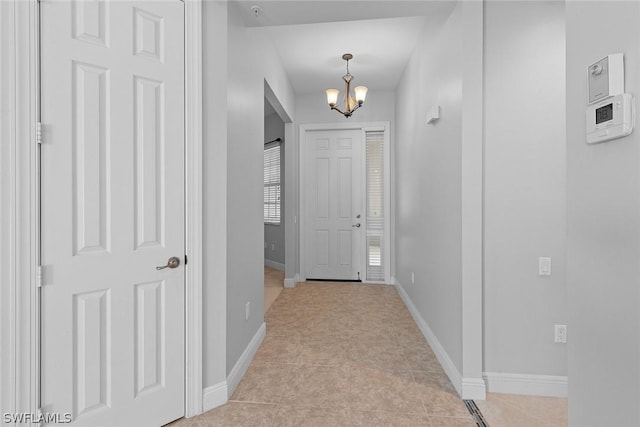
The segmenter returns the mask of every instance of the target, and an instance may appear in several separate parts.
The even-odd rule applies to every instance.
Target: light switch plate
[[[539,257],[539,275],[542,276],[550,276],[551,274],[551,258],[549,257]]]

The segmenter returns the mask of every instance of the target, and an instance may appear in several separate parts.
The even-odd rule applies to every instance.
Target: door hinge
[[[43,285],[43,268],[41,265],[36,267],[36,286],[37,288],[41,288]]]
[[[185,260],[184,265],[185,263],[185,267],[188,263],[188,259],[186,253],[184,257]]]
[[[36,143],[38,144],[42,144],[42,124],[41,122],[37,122],[36,125]]]

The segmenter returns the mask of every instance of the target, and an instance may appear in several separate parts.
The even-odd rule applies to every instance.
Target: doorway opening
[[[390,232],[390,167],[389,124],[385,122],[353,123],[302,125],[300,129],[300,196],[300,266],[301,280],[359,281],[373,283],[391,283],[390,266],[391,237]]]
[[[285,184],[284,179],[284,122],[269,101],[265,96],[264,101],[264,232],[264,309],[266,313],[284,287],[285,255],[285,230],[283,214]]]
[[[294,264],[291,260],[294,247],[290,244],[294,230],[295,216],[293,209],[295,184],[292,180],[293,166],[291,160],[295,157],[292,153],[294,149],[292,127],[292,121],[266,80],[264,80],[264,131],[263,135],[264,147],[264,191],[263,195],[264,219],[264,310],[265,314],[283,289],[293,279],[285,279],[293,276]]]
[[[3,49],[7,47],[7,55],[17,59],[7,68],[15,77],[15,91],[10,92],[8,101],[16,106],[14,117],[2,117],[2,124],[11,123],[16,133],[7,140],[8,149],[16,166],[16,174],[9,174],[7,188],[12,191],[0,195],[4,203],[10,194],[20,194],[19,198],[10,199],[18,220],[10,222],[16,238],[6,243],[17,280],[3,281],[1,292],[16,296],[12,301],[12,310],[7,312],[7,324],[3,323],[3,331],[13,337],[22,337],[2,353],[0,370],[7,390],[23,390],[19,394],[5,395],[12,403],[5,409],[30,414],[40,414],[41,400],[40,365],[41,359],[40,344],[41,328],[48,325],[41,321],[40,293],[44,287],[60,282],[58,272],[41,263],[40,224],[40,150],[53,137],[51,132],[58,130],[41,121],[40,106],[40,10],[41,4],[35,0],[15,1],[3,3],[3,10],[11,10],[11,27],[7,27],[10,37],[3,39]],[[202,412],[202,311],[200,307],[202,289],[201,270],[202,222],[201,211],[202,201],[198,189],[202,179],[201,155],[202,147],[202,77],[200,71],[202,64],[202,4],[200,0],[182,3],[184,10],[184,38],[185,110],[185,162],[188,166],[185,175],[187,227],[184,252],[189,254],[189,271],[186,275],[185,289],[187,305],[192,308],[185,316],[185,380],[182,386],[184,393],[184,415],[191,416]],[[99,66],[91,67],[77,61],[73,68],[76,78],[76,99],[80,97],[81,90],[92,84],[101,88],[115,80],[116,75],[107,76]],[[90,18],[94,24],[105,16],[102,3],[94,5],[77,5],[75,18]],[[93,37],[97,40],[105,35],[94,27],[80,26],[73,36],[86,41]],[[74,237],[75,251],[89,257],[89,238],[94,236],[85,233],[83,246]],[[149,26],[157,23],[141,10],[146,4],[137,9],[138,23]],[[141,78],[137,81],[146,89],[153,85],[152,78],[146,81]],[[136,53],[143,55],[150,42],[146,37],[144,47]],[[79,297],[77,307],[90,300]],[[14,361],[27,361],[18,365],[20,369],[14,370]],[[84,88],[80,83],[81,77],[86,77]],[[94,8],[89,13],[81,7]],[[9,14],[3,12],[2,17],[8,18]],[[114,240],[103,240],[114,245]],[[88,133],[98,130],[86,129]],[[150,378],[146,376],[140,383]],[[84,313],[95,314],[89,310]]]
[[[40,145],[41,264],[46,272],[40,292],[40,405],[58,413],[64,413],[80,425],[165,424],[185,415],[186,272],[185,169],[185,3],[174,0],[160,3],[121,2],[108,6],[48,1],[40,5],[40,119],[46,130],[46,142]],[[152,29],[151,36],[141,39],[139,28]]]

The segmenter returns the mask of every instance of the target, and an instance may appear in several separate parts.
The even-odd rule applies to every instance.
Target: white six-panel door
[[[76,426],[159,426],[184,415],[184,14],[182,1],[48,1],[41,1],[41,117],[45,140],[41,148],[42,170],[42,258],[44,282],[41,292],[41,401],[44,412],[71,413]],[[178,267],[156,270],[172,257],[180,258]]]
[[[311,279],[342,280],[354,280],[363,279],[364,249],[362,241],[364,230],[364,192],[362,186],[362,162],[363,144],[362,130],[306,131],[304,168],[306,225],[305,234],[305,248],[306,278]]]

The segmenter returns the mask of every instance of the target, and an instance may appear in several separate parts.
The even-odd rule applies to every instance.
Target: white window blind
[[[280,224],[281,220],[281,184],[280,180],[281,174],[280,170],[281,146],[279,143],[265,145],[264,152],[264,222],[271,224]]]
[[[376,281],[384,281],[384,265],[382,261],[383,249],[384,225],[384,131],[366,131],[366,190],[367,210],[366,233],[367,269],[366,274],[367,280]]]

